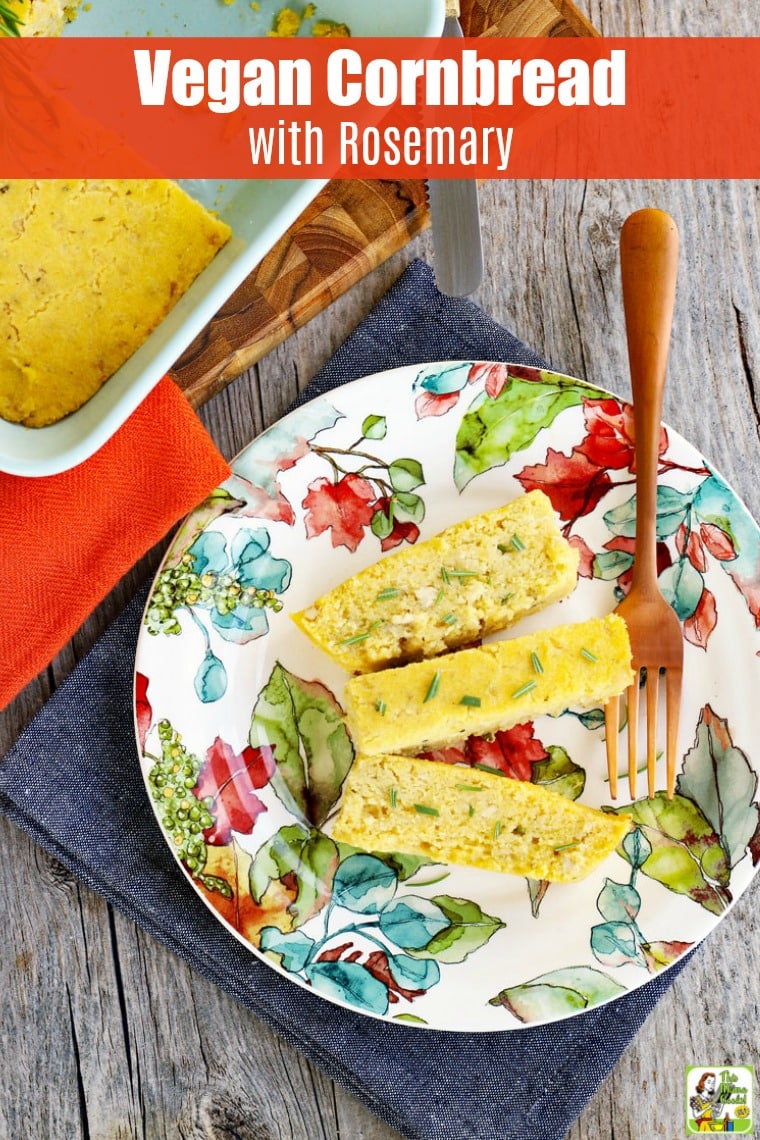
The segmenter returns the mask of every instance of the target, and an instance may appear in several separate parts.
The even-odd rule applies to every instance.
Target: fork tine
[[[647,699],[647,763],[648,795],[650,799],[654,797],[656,786],[656,759],[658,695],[659,679],[659,669],[655,667],[648,670],[646,683]]]
[[[618,743],[619,721],[619,698],[615,696],[610,698],[604,706],[605,724],[605,730],[608,776],[611,797],[614,801],[617,797],[618,783]]]
[[[637,773],[639,701],[639,670],[636,670],[634,681],[629,687],[627,691],[628,723],[628,772],[629,792],[632,800],[636,799]]]
[[[678,728],[680,710],[682,679],[682,671],[678,669],[667,669],[665,674],[666,692],[666,711],[667,725],[666,729],[667,779],[667,798],[671,800],[675,790]]]

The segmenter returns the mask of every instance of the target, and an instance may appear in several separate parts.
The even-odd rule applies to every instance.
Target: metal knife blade
[[[441,292],[451,296],[465,296],[475,291],[482,280],[483,262],[478,191],[477,181],[473,179],[427,179],[427,187],[434,251],[434,268],[437,286]],[[460,9],[459,0],[446,0],[446,16],[442,34],[443,38],[463,38],[463,31],[459,21]]]

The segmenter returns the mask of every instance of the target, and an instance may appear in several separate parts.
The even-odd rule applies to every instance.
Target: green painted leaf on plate
[[[477,475],[508,462],[513,455],[529,446],[541,430],[550,427],[562,411],[582,404],[584,399],[601,394],[568,378],[547,376],[546,380],[531,381],[511,376],[497,397],[491,398],[484,393],[476,398],[462,419],[457,436],[454,475],[456,486],[461,491]]]
[[[394,491],[405,493],[411,492],[424,483],[424,473],[421,465],[418,460],[411,458],[402,458],[392,462],[389,466],[388,473]]]
[[[532,979],[526,983],[506,988],[490,1000],[489,1004],[503,1006],[524,1023],[562,1018],[616,997],[625,992],[625,988],[602,971],[593,967],[579,966],[556,970]]]
[[[532,782],[562,795],[571,800],[576,800],[584,790],[586,777],[585,770],[575,763],[563,747],[551,745],[546,748],[548,758],[532,763]]]
[[[641,872],[678,894],[687,896],[712,913],[721,915],[732,899],[729,888],[730,866],[719,837],[697,805],[692,800],[676,793],[670,801],[663,790],[650,799],[643,799],[618,809],[618,814],[629,814],[641,829],[652,850],[640,867]]]
[[[260,693],[253,712],[250,739],[255,746],[269,744],[274,750],[277,767],[271,785],[289,807],[294,805],[303,818],[317,826],[323,823],[339,796],[342,783],[352,763],[354,751],[342,718],[343,711],[332,693],[318,681],[305,681],[287,670],[278,662],[274,667],[268,682]]]
[[[413,957],[424,958],[435,958],[438,962],[457,963],[464,961],[468,955],[486,944],[497,930],[504,928],[505,924],[501,919],[484,913],[476,902],[444,895],[435,897],[431,900],[441,910],[448,921],[449,925],[438,933],[419,951],[412,951]]]
[[[283,826],[254,856],[249,872],[249,884],[252,898],[259,904],[272,881],[281,881],[287,876],[295,888],[295,898],[288,908],[294,928],[299,927],[320,911],[329,900],[339,857],[337,846],[329,837],[314,830],[308,830],[297,824]]]
[[[695,742],[684,758],[683,769],[677,781],[678,791],[695,802],[718,834],[733,866],[743,857],[760,821],[757,800],[758,780],[745,753],[734,745],[727,721],[718,716],[708,704],[702,710],[697,728]]]
[[[378,440],[384,439],[387,433],[387,420],[385,416],[369,415],[364,420],[362,426],[362,437],[367,439]]]

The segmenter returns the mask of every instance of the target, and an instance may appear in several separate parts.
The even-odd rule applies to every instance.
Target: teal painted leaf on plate
[[[220,699],[226,692],[228,680],[226,670],[222,662],[212,651],[208,649],[194,678],[194,689],[201,703],[212,703]]]
[[[261,691],[253,711],[250,739],[255,744],[269,744],[274,750],[277,767],[272,786],[288,807],[294,805],[303,818],[318,827],[322,824],[339,797],[341,786],[353,760],[354,750],[343,720],[343,710],[329,689],[318,681],[306,681],[287,670],[277,662],[266,685]]]
[[[361,964],[342,960],[334,961],[317,961],[306,968],[306,977],[316,991],[370,1013],[381,1016],[387,1012],[389,1004],[388,989],[384,983],[376,978]]]
[[[215,609],[210,609],[211,623],[217,631],[227,642],[238,645],[243,645],[266,635],[269,629],[268,619],[265,610],[261,608],[239,604],[232,610],[226,613],[221,613]]]
[[[611,922],[630,922],[634,921],[639,912],[641,905],[641,898],[637,890],[629,884],[621,884],[609,879],[605,879],[605,884],[597,899],[597,908],[604,919]],[[641,834],[638,828],[635,833]]]
[[[651,853],[652,847],[640,827],[627,833],[622,842],[622,846],[625,856],[635,870],[640,869]]]
[[[688,558],[680,558],[659,575],[659,584],[663,595],[674,610],[680,621],[685,621],[695,613],[703,593],[704,579]]]
[[[758,778],[752,769],[745,753],[734,745],[727,721],[716,715],[709,704],[702,709],[697,728],[695,742],[684,758],[683,769],[677,783],[678,792],[695,802],[719,836],[732,867],[743,858],[760,822],[759,807],[757,802]]]
[[[627,921],[610,921],[592,927],[590,944],[595,957],[605,966],[616,968],[629,963],[646,967],[646,959],[638,941],[635,928]]]
[[[314,940],[300,931],[284,933],[276,927],[264,927],[261,932],[259,945],[261,950],[273,957],[281,967],[290,972],[299,973],[304,970],[311,956],[315,946]]]
[[[435,396],[449,395],[464,390],[469,380],[472,367],[472,363],[457,363],[452,365],[442,367],[438,366],[423,369],[418,373],[414,383],[414,389],[421,389]]]
[[[273,557],[270,552],[271,538],[268,531],[263,527],[255,530],[242,529],[233,538],[230,552],[233,569],[237,572],[238,580],[242,586],[250,586],[279,593],[284,592],[290,584],[292,571],[290,563],[286,560]]]
[[[193,569],[197,575],[202,575],[209,572],[217,574],[223,573],[229,567],[229,560],[225,536],[219,531],[204,531],[193,543],[186,552],[193,558]]]
[[[407,951],[420,950],[427,946],[434,937],[450,925],[450,921],[441,908],[433,902],[418,896],[409,895],[391,901],[382,911],[379,916],[380,929],[387,938],[396,945]]]
[[[431,958],[444,963],[461,963],[470,954],[485,945],[496,932],[505,927],[505,923],[497,917],[485,913],[476,902],[444,895],[433,897],[432,902],[441,910],[449,925],[433,936],[424,948],[412,952],[413,956],[420,959]]]
[[[687,896],[714,914],[721,915],[731,900],[729,862],[718,835],[700,809],[692,800],[676,793],[670,801],[663,790],[650,799],[642,799],[616,810],[621,814],[628,814],[641,829],[652,851],[640,866],[641,872],[676,893]]]
[[[660,484],[657,489],[657,536],[661,540],[676,533],[686,518],[693,501],[693,493],[683,493],[669,486]],[[625,502],[606,512],[603,517],[607,527],[615,535],[631,538],[635,537],[636,509],[636,494]]]
[[[391,901],[395,895],[398,881],[395,871],[379,859],[369,854],[356,854],[348,857],[340,866],[335,876],[333,886],[333,902],[356,913],[377,913]]]
[[[609,551],[601,551],[594,556],[592,565],[593,571],[593,577],[605,581],[615,581],[624,573],[632,567],[634,558],[632,553],[621,550],[611,550]]]
[[[401,987],[411,990],[426,990],[437,984],[440,979],[440,969],[436,961],[419,959],[406,954],[397,954],[387,956],[388,967],[395,982]]]
[[[484,393],[478,396],[463,417],[457,434],[454,476],[457,488],[462,491],[475,476],[509,461],[512,456],[530,445],[541,430],[550,427],[561,412],[568,408],[581,405],[584,399],[598,393],[567,378],[556,377],[551,380],[531,381],[511,376],[497,397],[491,399]]]
[[[563,1018],[625,993],[626,988],[595,967],[577,966],[549,972],[522,984],[506,988],[490,1000],[489,1004],[504,1007],[523,1023]]]

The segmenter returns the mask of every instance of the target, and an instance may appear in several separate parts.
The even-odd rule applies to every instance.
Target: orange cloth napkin
[[[26,478],[0,473],[0,709],[6,706],[55,656],[113,586],[170,528],[230,475],[230,469],[178,387],[165,376],[115,435],[91,458],[67,472],[48,477]]]

